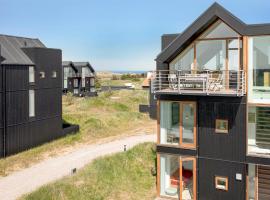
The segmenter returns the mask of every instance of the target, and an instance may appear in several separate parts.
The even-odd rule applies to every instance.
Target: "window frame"
[[[45,71],[40,71],[39,74],[40,79],[44,79],[46,76],[46,75]]]
[[[162,100],[158,100],[157,105],[158,113],[157,111],[158,118],[157,116],[158,124],[158,144],[166,146],[170,146],[175,147],[177,146],[181,148],[188,149],[196,149],[197,145],[197,122],[198,124],[197,117],[197,102],[195,101],[178,101]],[[161,139],[160,138],[161,131],[160,130],[161,128],[160,123],[161,119],[160,112],[161,105],[160,107],[161,102],[165,102],[178,103],[179,105],[179,142],[177,145],[175,144],[160,143]],[[186,104],[192,104],[194,109],[194,114],[193,112],[194,117],[193,134],[193,143],[184,143],[183,140],[183,105]]]
[[[215,133],[222,134],[228,134],[229,132],[229,123],[228,119],[223,119],[217,118],[215,121]],[[226,122],[227,130],[223,130],[218,128],[218,122]]]
[[[222,176],[215,176],[215,189],[223,191],[228,191],[228,186],[229,188],[228,183],[228,177]],[[223,189],[224,188],[217,186],[219,185],[218,182],[221,178],[225,183],[225,188]]]
[[[50,77],[54,78],[57,78],[57,71],[55,70],[52,71],[52,76]]]
[[[174,199],[178,199],[174,197],[170,197],[163,195],[161,195],[161,157],[170,156],[177,156],[180,158],[178,159],[179,165],[179,188],[183,188],[183,178],[181,175],[183,174],[182,170],[183,162],[190,161],[194,162],[193,163],[193,170],[192,168],[193,176],[193,200],[197,200],[197,161],[196,157],[193,156],[177,155],[169,153],[157,153],[157,196],[163,198]],[[179,196],[179,200],[182,200],[182,189],[180,189]]]
[[[28,69],[28,80],[30,85],[36,84],[35,83],[35,67],[33,66],[29,66]],[[30,79],[31,76],[30,69],[33,69],[33,72],[31,80]]]
[[[34,118],[36,116],[35,101],[35,90],[33,89],[29,89],[28,96],[28,117],[30,118]],[[32,107],[30,104],[33,103],[33,111],[31,113],[30,110]],[[32,91],[33,93],[32,92],[33,98],[31,102],[30,98],[31,99],[30,93],[31,94]]]

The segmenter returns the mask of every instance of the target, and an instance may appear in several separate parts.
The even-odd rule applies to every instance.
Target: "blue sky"
[[[0,0],[1,11],[0,20],[0,29],[2,34],[7,34],[38,38],[40,38],[48,47],[59,48],[63,50],[63,60],[83,61],[87,60],[98,70],[149,70],[154,69],[155,65],[154,59],[160,51],[160,36],[165,33],[176,33],[181,32],[215,1],[209,0],[64,0]],[[270,0],[220,0],[219,3],[246,23],[270,23]]]

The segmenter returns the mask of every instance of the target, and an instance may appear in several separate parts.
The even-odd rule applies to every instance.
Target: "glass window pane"
[[[31,66],[29,68],[29,83],[34,83],[35,81],[35,77],[34,68],[35,67]]]
[[[201,41],[197,43],[196,44],[196,60],[197,68],[200,70],[225,70],[226,49],[226,41],[224,40],[208,40],[206,41]]]
[[[248,96],[248,100],[249,102],[258,103],[270,103],[270,36],[261,36],[259,37],[250,37],[248,47],[249,45],[248,56],[249,59],[248,64],[249,64],[248,68],[249,70],[248,75],[248,89],[249,87]]]
[[[90,86],[93,86],[91,87],[95,86],[95,80],[96,79],[92,78],[90,80]]]
[[[197,183],[194,183],[194,178],[193,171],[194,165],[193,160],[188,160],[186,161],[182,161],[182,188],[183,186],[182,195],[182,200],[193,200],[194,198],[194,196],[193,185]]]
[[[35,95],[34,90],[29,90],[29,117],[34,117],[35,115]]]
[[[228,133],[228,120],[226,120],[216,119],[216,123],[215,121],[216,125],[215,132],[218,133]]]
[[[194,54],[194,50],[193,46],[190,46],[187,48],[173,60],[170,64],[170,69],[173,70],[189,70],[193,69]]]
[[[78,87],[78,79],[74,79],[73,81],[74,87]]]
[[[178,156],[166,155],[161,155],[160,158],[160,195],[165,196],[178,198],[179,194],[179,158]]]
[[[248,128],[247,126],[248,134],[248,152],[249,154],[268,155],[270,156],[270,122],[269,124],[270,118],[270,107],[261,107],[249,106],[248,109]]]
[[[182,142],[185,143],[193,144],[194,142],[194,128],[195,124],[194,123],[195,117],[194,115],[195,111],[194,104],[190,103],[183,103],[182,110]]]
[[[179,143],[179,134],[180,136],[179,127],[179,103],[177,102],[171,102],[161,101],[160,104],[160,143],[163,144],[171,144],[178,145]]]
[[[64,79],[64,88],[67,88],[67,79]]]
[[[255,193],[256,189],[255,191],[256,183],[255,185],[256,177],[256,166],[253,164],[248,164],[248,200],[255,200],[256,195]]]
[[[200,39],[207,38],[222,38],[235,37],[239,37],[240,35],[227,25],[223,22],[220,20],[219,20],[215,23],[199,37]]]

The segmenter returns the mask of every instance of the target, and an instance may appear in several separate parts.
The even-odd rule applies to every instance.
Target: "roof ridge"
[[[19,38],[26,39],[39,40],[40,42],[39,38],[32,38],[23,36],[19,36],[4,34],[0,34],[0,36],[4,36],[8,37]]]

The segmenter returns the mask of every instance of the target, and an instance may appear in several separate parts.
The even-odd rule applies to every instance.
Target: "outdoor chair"
[[[177,90],[178,86],[178,79],[176,74],[169,74],[168,77],[169,84],[169,88],[173,90]]]
[[[223,81],[222,76],[222,74],[219,74],[217,78],[210,78],[209,81],[208,90],[211,91],[215,92],[221,90],[223,88],[222,79]]]

